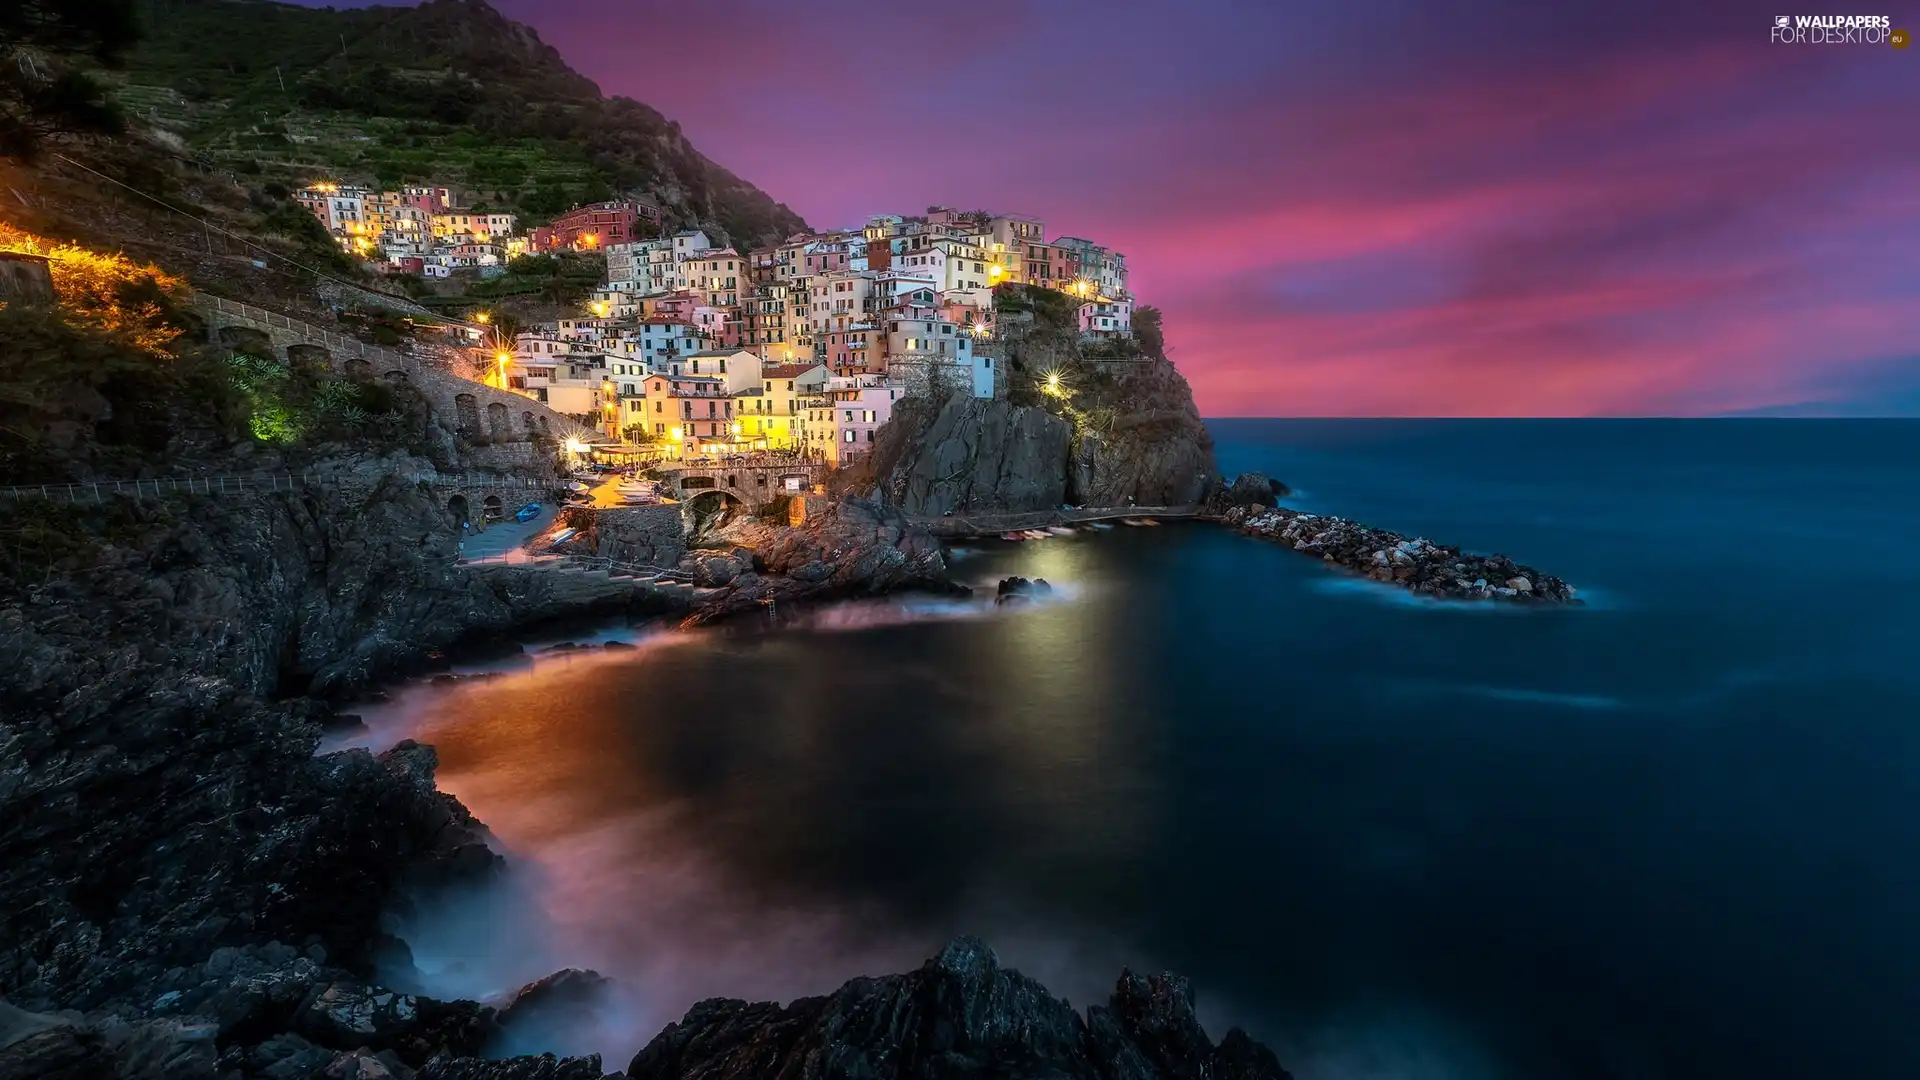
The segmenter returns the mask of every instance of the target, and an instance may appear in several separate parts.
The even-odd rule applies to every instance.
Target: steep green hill
[[[145,38],[130,55],[117,94],[135,122],[178,134],[195,154],[236,171],[289,182],[325,178],[393,185],[430,181],[454,187],[482,204],[516,210],[536,221],[576,204],[632,191],[663,205],[674,224],[717,226],[739,245],[761,243],[806,227],[791,210],[697,152],[674,123],[647,106],[624,97],[606,98],[530,28],[507,19],[481,0],[432,0],[411,8],[315,9],[259,0],[139,0]]]

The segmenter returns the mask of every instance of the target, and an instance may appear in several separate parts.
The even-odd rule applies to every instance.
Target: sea
[[[1273,1047],[1298,1080],[1662,1080],[1920,1077],[1920,421],[1740,420],[1210,421],[1225,473],[1259,469],[1294,488],[1286,504],[1512,558],[1573,582],[1585,604],[1562,608],[1445,604],[1355,579],[1281,547],[1199,523],[1083,530],[1041,541],[966,543],[952,552],[960,579],[987,588],[1007,574],[1047,578],[1054,597],[1026,607],[917,596],[858,601],[699,631],[597,625],[565,636],[633,648],[473,657],[464,670],[496,678],[401,688],[356,741],[377,748],[410,736],[439,748],[441,783],[491,826],[511,870],[489,888],[420,898],[392,922],[412,953],[389,977],[428,994],[496,998],[563,965],[594,969],[617,981],[603,1009],[496,1049],[604,1053],[612,1070],[698,998],[784,999],[828,992],[853,976],[909,969],[966,933],[1079,1006],[1103,1000],[1122,968],[1185,974],[1214,1037],[1237,1024]]]

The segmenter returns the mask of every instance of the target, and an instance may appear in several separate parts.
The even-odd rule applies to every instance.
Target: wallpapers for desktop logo
[[[1775,16],[1770,39],[1775,43],[1798,44],[1862,44],[1875,45],[1890,44],[1897,49],[1905,49],[1911,38],[1909,31],[1893,29],[1890,16],[1799,16]]]

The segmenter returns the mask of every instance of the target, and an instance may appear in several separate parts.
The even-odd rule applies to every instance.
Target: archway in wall
[[[477,440],[484,434],[481,428],[477,400],[472,393],[460,393],[455,396],[455,405],[458,429],[461,434],[471,440]]]
[[[456,493],[448,500],[447,510],[452,523],[456,528],[471,522],[470,507],[467,498],[462,494]]]
[[[748,506],[733,492],[715,489],[700,492],[689,499],[687,505],[693,534],[716,527],[746,512]]]
[[[494,441],[509,441],[514,435],[507,406],[500,402],[492,402],[487,407],[489,432]]]
[[[483,502],[483,510],[486,522],[500,521],[504,516],[504,507],[501,497],[497,495],[487,495]]]

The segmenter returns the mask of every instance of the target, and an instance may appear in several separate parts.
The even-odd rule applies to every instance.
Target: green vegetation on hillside
[[[105,66],[117,65],[136,34],[131,0],[11,0],[0,4],[0,156],[28,160],[36,155],[44,139],[55,133],[116,133],[122,130],[121,113],[106,96],[103,86],[70,62],[78,59]]]
[[[412,8],[315,9],[259,0],[139,0],[145,38],[129,55],[118,98],[134,121],[177,132],[199,154],[224,167],[289,183],[323,178],[385,185],[424,181],[453,186],[480,202],[541,220],[573,205],[635,192],[662,205],[678,224],[717,225],[735,243],[751,246],[805,227],[797,215],[695,151],[674,122],[630,98],[606,98],[527,27],[509,21],[479,0],[432,0]]]

